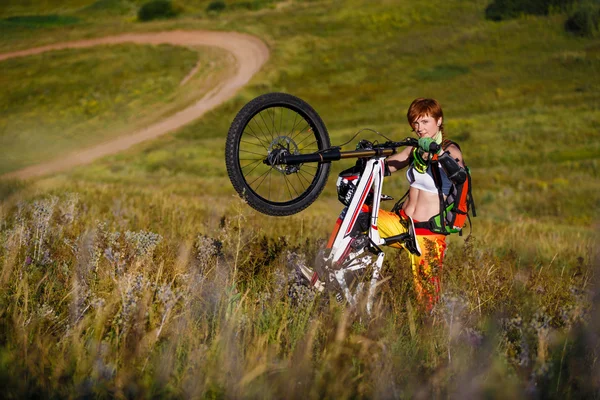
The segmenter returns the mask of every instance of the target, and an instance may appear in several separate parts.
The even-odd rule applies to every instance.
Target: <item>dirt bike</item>
[[[407,233],[381,239],[377,228],[378,212],[382,201],[392,199],[381,192],[386,170],[384,159],[404,146],[418,146],[417,139],[407,138],[398,142],[388,141],[380,144],[361,140],[354,151],[342,151],[340,146],[332,146],[325,125],[315,110],[303,100],[286,93],[268,93],[255,98],[242,108],[232,122],[226,142],[226,163],[229,176],[236,191],[252,207],[262,213],[274,216],[286,216],[300,212],[313,203],[323,190],[333,161],[351,158],[357,159],[355,166],[340,172],[337,181],[338,198],[344,206],[327,245],[317,257],[313,270],[301,265],[301,271],[311,285],[321,291],[325,289],[334,290],[339,301],[344,299],[352,306],[357,306],[361,301],[365,301],[367,312],[371,314],[385,254],[380,246],[401,242],[410,252],[420,255],[420,250],[414,234],[414,225],[411,219],[407,220]]]

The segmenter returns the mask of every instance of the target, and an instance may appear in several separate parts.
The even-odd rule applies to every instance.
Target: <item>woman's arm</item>
[[[391,173],[401,169],[405,168],[409,164],[410,160],[410,154],[413,148],[414,147],[405,147],[402,151],[391,156],[386,159],[387,164]]]
[[[438,159],[441,166],[451,181],[457,184],[461,184],[468,178],[468,173],[465,169],[461,151],[457,146],[449,146],[444,153],[439,156]]]
[[[452,144],[445,149],[449,152],[453,159],[455,159],[460,166],[464,168],[464,164],[461,150],[456,146],[456,145]]]

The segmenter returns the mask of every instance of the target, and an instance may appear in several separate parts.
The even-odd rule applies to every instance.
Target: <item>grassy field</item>
[[[200,53],[200,58],[197,51],[165,45],[157,46],[116,45],[80,50],[62,50],[29,57],[10,59],[0,64],[1,84],[5,89],[0,96],[0,106],[2,110],[0,117],[0,145],[7,154],[0,162],[0,174],[44,161],[51,160],[77,149],[101,143],[161,119],[198,97],[207,90],[207,75],[214,79],[219,69],[224,69],[224,59],[213,49]],[[193,79],[180,85],[197,64],[201,67]]]
[[[573,37],[563,31],[563,13],[494,23],[482,17],[487,1],[452,2],[364,1],[231,1],[221,13],[206,12],[209,1],[179,2],[182,12],[177,19],[146,23],[134,21],[139,1],[6,2],[0,9],[0,52],[55,42],[129,32],[192,29],[235,30],[259,35],[271,47],[271,58],[263,70],[232,100],[175,133],[65,173],[26,182],[0,180],[0,381],[10,397],[56,396],[242,398],[599,398],[600,380],[598,211],[600,207],[600,40]],[[408,261],[403,252],[387,251],[380,304],[371,318],[299,286],[289,266],[297,262],[310,263],[340,210],[332,178],[323,195],[306,212],[279,219],[254,213],[236,197],[228,179],[223,155],[226,132],[237,111],[254,96],[271,91],[286,91],[307,100],[323,117],[335,145],[345,142],[359,129],[368,126],[396,139],[411,135],[404,113],[414,97],[436,97],[444,108],[447,133],[460,143],[472,172],[478,213],[471,238],[451,237],[444,269],[444,295],[430,316],[417,312]],[[2,168],[9,170],[68,148],[90,143],[98,135],[118,135],[147,104],[173,111],[187,102],[177,86],[199,55],[186,49],[120,46],[110,50],[96,48],[2,62],[2,122],[29,125],[37,145],[46,139],[57,145],[37,150],[3,127]],[[111,67],[98,67],[104,82],[98,117],[86,114],[84,104],[66,99],[86,98],[84,88],[99,84],[75,71],[109,58]],[[384,191],[399,198],[407,188],[400,173],[388,179]],[[75,142],[56,133],[79,134],[78,125],[91,135]],[[13,17],[43,15],[45,24]],[[341,161],[333,166],[333,175],[349,165]],[[136,66],[135,59],[145,59],[152,68]],[[125,86],[118,84],[119,76],[132,76]],[[29,155],[10,161],[17,149]],[[120,94],[131,107],[117,107]],[[43,98],[32,95],[46,88],[50,93]],[[146,80],[154,80],[156,86],[143,90]],[[206,50],[199,57],[220,57]]]

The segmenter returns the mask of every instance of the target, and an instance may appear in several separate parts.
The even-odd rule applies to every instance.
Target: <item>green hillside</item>
[[[80,148],[100,143],[165,117],[206,93],[206,78],[211,74],[212,79],[224,61],[218,51],[212,50],[199,51],[166,45],[154,46],[124,45],[102,46],[89,49],[61,50],[28,57],[10,59],[0,63],[1,83],[4,90],[0,95],[0,126],[2,130],[0,145],[8,154],[0,162],[0,174],[56,158]],[[196,65],[202,66],[191,81],[186,80],[186,85],[180,85]]]
[[[547,15],[528,15],[497,22],[484,19],[488,1],[231,1],[220,11],[212,1],[174,2],[178,17],[142,23],[136,17],[141,1],[111,0],[6,2],[0,7],[0,53],[65,41],[131,32],[202,29],[250,33],[263,39],[272,52],[267,64],[236,97],[179,131],[70,171],[27,181],[0,179],[0,380],[12,397],[39,396],[254,398],[403,398],[407,397],[578,398],[598,396],[600,329],[598,227],[600,203],[600,38],[575,36],[563,29],[570,11],[555,9]],[[240,108],[257,95],[274,91],[289,92],[309,102],[326,122],[333,144],[342,144],[366,126],[398,140],[411,134],[405,111],[415,97],[434,97],[443,105],[447,134],[460,144],[472,173],[477,212],[471,237],[451,237],[444,269],[444,296],[430,317],[417,314],[408,260],[403,252],[387,251],[381,300],[374,318],[349,312],[347,308],[295,284],[288,265],[302,258],[311,261],[342,207],[335,195],[335,175],[351,162],[334,163],[326,192],[303,213],[281,219],[256,213],[236,197],[224,165],[224,144],[229,125]],[[0,146],[0,174],[56,157],[158,120],[197,99],[226,66],[227,56],[217,50],[124,45],[48,53],[0,62]],[[204,70],[186,87],[178,83],[198,61],[216,60],[215,70]],[[384,192],[400,198],[407,186],[401,172],[385,181]],[[384,140],[371,132],[360,138]]]

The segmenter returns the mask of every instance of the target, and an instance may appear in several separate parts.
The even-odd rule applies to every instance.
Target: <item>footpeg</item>
[[[407,250],[413,254],[421,257],[421,250],[418,242],[416,238],[415,230],[413,221],[411,217],[408,217],[408,234],[405,240],[404,239],[404,244]]]
[[[421,250],[418,242],[416,239],[415,230],[412,218],[408,217],[409,218],[402,223],[407,228],[408,232],[402,234],[389,237],[383,239],[386,245],[390,245],[396,243],[401,242],[409,252],[417,256],[421,256]]]

